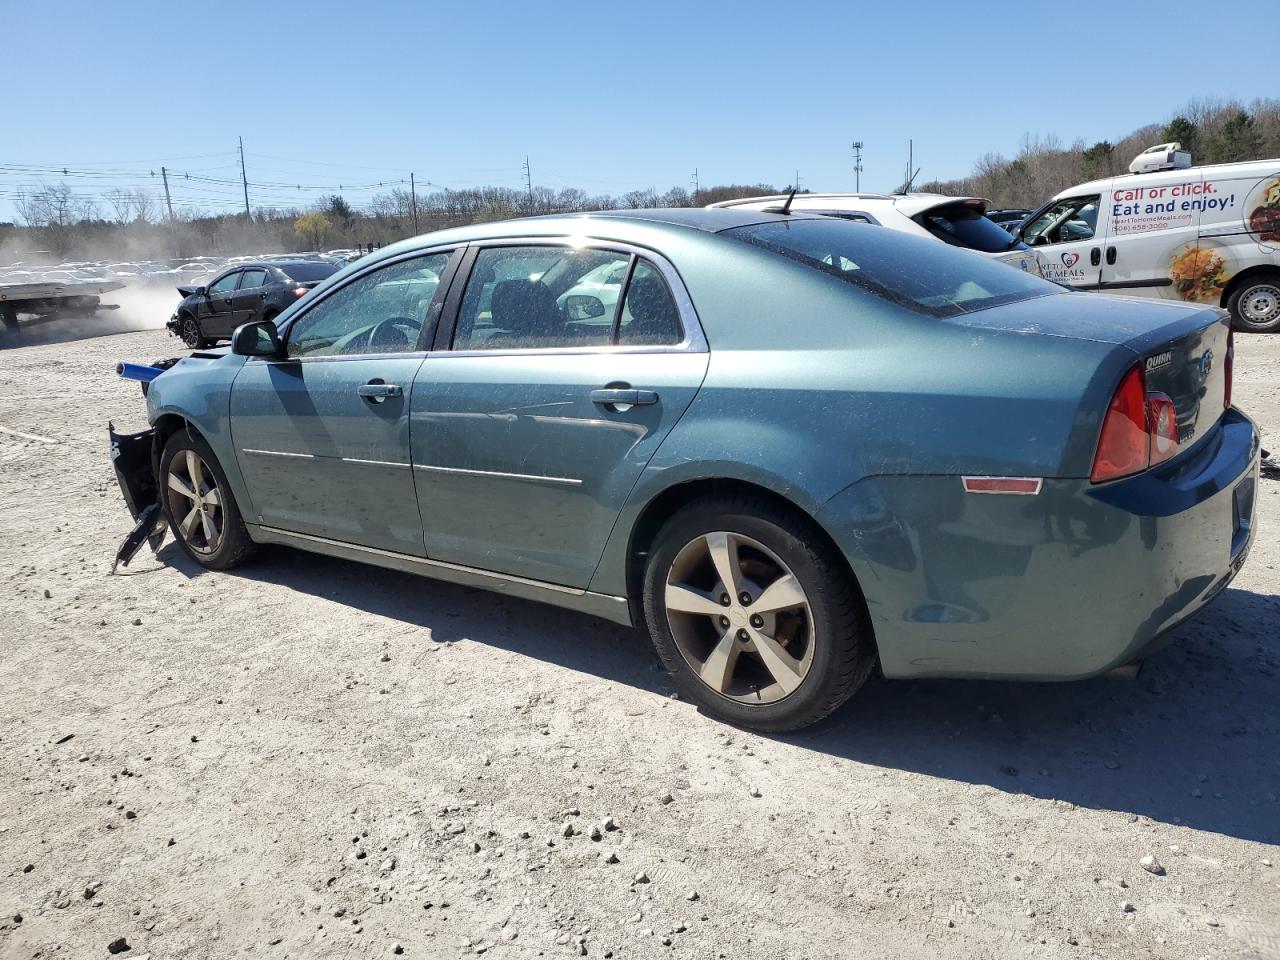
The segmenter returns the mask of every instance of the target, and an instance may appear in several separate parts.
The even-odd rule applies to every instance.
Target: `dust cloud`
[[[132,285],[106,294],[102,298],[104,304],[119,304],[119,310],[102,310],[91,316],[54,315],[43,317],[23,315],[16,330],[0,327],[0,349],[77,341],[92,338],[152,329],[162,329],[182,297],[171,287]],[[183,349],[180,341],[174,340],[175,350]]]

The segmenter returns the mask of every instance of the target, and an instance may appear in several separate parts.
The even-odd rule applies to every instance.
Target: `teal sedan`
[[[1178,624],[1211,600],[1241,568],[1254,535],[1258,431],[1231,403],[1232,343],[1226,316],[1216,309],[1076,293],[969,252],[864,224],[802,214],[713,209],[628,211],[531,219],[453,229],[406,241],[345,267],[276,320],[239,327],[229,349],[201,351],[145,373],[149,431],[112,438],[116,469],[139,524],[132,542],[158,541],[167,526],[190,559],[213,570],[237,566],[263,544],[280,544],[535,599],[646,629],[678,690],[721,719],[768,732],[801,728],[836,710],[877,667],[886,678],[965,677],[1053,680],[1087,677],[1140,662]]]

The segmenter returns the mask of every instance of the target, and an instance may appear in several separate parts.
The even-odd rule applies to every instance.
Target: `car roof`
[[[935,193],[915,192],[891,195],[874,193],[814,193],[796,194],[792,206],[793,210],[820,208],[840,210],[873,212],[879,210],[892,209],[909,217],[935,207],[952,203],[986,203],[985,198],[966,196],[954,196]],[[789,195],[773,195],[726,201],[713,205],[714,208],[729,209],[755,208],[759,209],[784,203]]]

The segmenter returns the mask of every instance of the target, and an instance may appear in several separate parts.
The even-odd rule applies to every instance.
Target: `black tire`
[[[1244,332],[1273,332],[1280,329],[1280,272],[1267,272],[1249,277],[1235,288],[1228,300],[1227,307],[1231,315],[1234,329]]]
[[[12,304],[0,304],[0,322],[4,327],[12,330],[16,330],[19,324],[17,310]]]
[[[197,320],[191,314],[182,314],[180,317],[179,334],[184,343],[193,350],[199,350],[206,349],[212,345],[214,341],[204,337]]]
[[[185,428],[177,430],[166,442],[160,457],[159,489],[164,512],[175,540],[186,555],[195,562],[210,569],[225,570],[241,564],[255,552],[257,547],[250,538],[224,472],[208,444],[199,436]],[[171,475],[189,486],[190,472],[187,466],[187,452],[194,453],[202,464],[200,468],[202,478],[206,469],[211,473],[217,492],[217,505],[209,511],[211,523],[217,524],[219,535],[210,543],[204,535],[203,518],[193,527],[190,535],[184,532],[183,522],[191,511],[177,515],[188,500],[171,486]]]
[[[763,732],[788,732],[816,723],[838,708],[863,684],[876,664],[875,644],[861,591],[837,552],[809,519],[761,498],[743,495],[708,498],[684,506],[665,523],[655,540],[644,576],[643,600],[646,623],[660,659],[680,692],[719,719]],[[746,702],[713,688],[701,679],[677,642],[666,607],[667,578],[674,573],[673,564],[701,538],[718,530],[752,540],[768,550],[798,582],[807,601],[808,643],[813,645],[808,670],[795,688],[772,702]],[[763,659],[742,661],[738,652],[729,673],[754,669]]]

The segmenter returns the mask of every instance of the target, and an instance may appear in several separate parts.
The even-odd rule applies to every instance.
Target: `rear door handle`
[[[400,385],[374,382],[358,386],[357,395],[375,402],[380,402],[388,398],[398,398],[404,394]]]
[[[623,388],[602,388],[592,390],[589,395],[592,402],[598,404],[607,406],[620,405],[647,405],[657,403],[658,395],[655,391],[625,387]]]
[[[1106,253],[1106,261],[1108,265],[1115,265],[1117,258],[1117,248],[1114,246],[1108,246]]]

